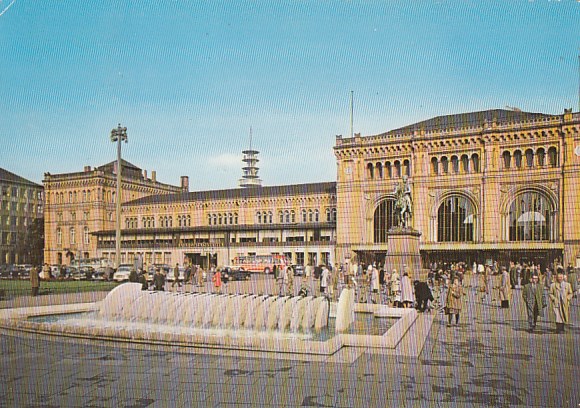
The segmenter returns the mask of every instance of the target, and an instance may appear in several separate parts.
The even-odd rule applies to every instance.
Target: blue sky
[[[241,151],[249,145],[249,127],[253,128],[253,147],[260,151],[260,173],[264,186],[336,180],[336,162],[332,151],[336,134],[350,134],[350,90],[354,91],[354,132],[372,135],[440,115],[514,106],[526,111],[560,114],[566,108],[578,109],[578,56],[580,44],[580,1],[521,0],[483,1],[157,1],[153,2],[64,0],[60,1],[0,0],[0,11],[12,4],[0,17],[0,166],[40,184],[45,172],[58,173],[81,171],[85,165],[97,166],[116,159],[116,150],[108,135],[119,122],[128,128],[129,143],[123,146],[123,158],[144,169],[157,171],[158,180],[177,185],[181,175],[189,175],[191,190],[235,188],[241,173]]]

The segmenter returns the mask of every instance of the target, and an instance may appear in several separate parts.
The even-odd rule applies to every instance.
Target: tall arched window
[[[395,214],[394,207],[395,201],[392,199],[386,199],[379,203],[374,213],[374,222],[373,226],[374,238],[374,243],[383,243],[387,242],[387,231],[395,225]]]
[[[374,177],[374,168],[372,163],[368,163],[367,166],[367,178],[369,179],[373,179]]]
[[[58,245],[62,245],[62,232],[61,228],[57,228],[56,233],[57,246]]]
[[[381,163],[380,162],[375,164],[377,165],[375,166],[376,170],[376,175],[378,179],[382,179],[383,177],[383,168]]]
[[[291,210],[291,223],[295,223],[296,221],[296,215],[294,210]]]
[[[555,147],[550,147],[548,150],[548,157],[549,165],[552,167],[557,167],[558,165],[558,160],[557,151]]]
[[[262,223],[262,214],[259,210],[256,215],[257,219],[257,223],[260,224]]]
[[[431,165],[432,175],[438,175],[439,173],[439,162],[436,156],[431,159]]]
[[[285,221],[286,223],[290,223],[290,213],[287,209],[284,214],[285,214]]]
[[[326,208],[325,210],[326,216],[326,222],[330,222],[331,220],[331,213],[330,208]]]
[[[83,233],[84,239],[84,244],[87,245],[89,244],[90,240],[89,231],[88,227],[84,227]]]
[[[72,245],[76,244],[76,235],[75,228],[73,227],[69,229],[70,237],[70,244]]]
[[[385,163],[386,173],[388,178],[393,178],[392,168],[390,160]]]
[[[319,211],[317,208],[314,212],[315,220],[315,222],[319,222]]]
[[[282,211],[279,211],[279,222],[281,225],[284,221],[284,215]]]
[[[469,171],[469,157],[465,154],[461,156],[461,172],[464,173],[468,173]]]
[[[405,176],[410,177],[411,173],[411,165],[409,160],[404,160],[403,164],[404,170],[404,175],[407,175]]]
[[[305,209],[303,209],[301,210],[302,216],[302,222],[305,223],[307,222],[307,213]]]
[[[438,216],[437,223],[438,227],[437,232],[438,242],[467,242],[474,241],[474,225],[475,219],[474,208],[470,200],[462,196],[457,195],[453,195],[446,198],[440,206],[438,210]]]
[[[400,178],[402,174],[401,173],[401,165],[400,161],[396,160],[394,163],[394,167],[395,169],[394,173],[394,177],[399,178]]]
[[[445,156],[444,155],[441,159],[442,172],[445,174],[448,174],[449,172],[449,167],[448,158]]]
[[[537,163],[539,167],[543,167],[545,164],[545,151],[543,148],[539,148],[536,153],[537,161]]]
[[[522,164],[522,154],[520,150],[516,150],[514,153],[514,160],[516,168],[521,168]]]
[[[503,159],[504,168],[506,169],[510,169],[511,165],[511,153],[508,151],[504,151],[502,155]]]
[[[545,241],[550,239],[552,226],[550,222],[553,209],[545,195],[539,192],[527,192],[516,196],[509,209],[509,241]]]
[[[452,168],[453,173],[455,174],[459,173],[459,161],[457,156],[453,155],[451,158]]]
[[[533,167],[534,163],[534,153],[532,149],[527,149],[525,153],[526,159],[526,166],[529,168]]]
[[[474,153],[471,157],[472,164],[472,168],[474,172],[478,173],[480,171],[480,167],[479,158],[478,154]]]

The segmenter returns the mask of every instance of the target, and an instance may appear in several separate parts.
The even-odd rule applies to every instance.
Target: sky
[[[441,115],[512,107],[531,112],[562,114],[565,108],[579,109],[580,1],[517,0],[361,1],[264,1],[174,0],[156,1],[0,0],[0,167],[40,184],[46,172],[54,174],[82,171],[85,166],[98,166],[116,160],[116,146],[110,139],[110,131],[119,124],[127,127],[128,143],[122,145],[122,158],[147,171],[156,170],[158,181],[178,185],[180,176],[189,176],[191,191],[237,188],[242,172],[242,150],[249,148],[251,127],[253,149],[260,150],[259,174],[264,185],[276,185],[336,181],[336,161],[333,151],[337,135],[350,135],[350,96],[353,91],[354,132],[369,136]]]

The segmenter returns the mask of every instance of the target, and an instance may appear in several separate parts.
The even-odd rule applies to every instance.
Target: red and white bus
[[[275,267],[279,270],[287,265],[288,262],[286,256],[282,255],[250,255],[248,256],[239,256],[234,258],[232,266],[240,269],[246,271],[264,273],[268,274],[273,272]]]

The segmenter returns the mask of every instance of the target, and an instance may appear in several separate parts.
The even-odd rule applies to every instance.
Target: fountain
[[[141,291],[141,284],[127,283],[115,288],[99,303],[62,305],[22,309],[0,310],[0,328],[51,335],[132,343],[145,343],[171,347],[237,350],[274,353],[280,356],[286,353],[296,355],[333,355],[343,347],[395,349],[416,318],[416,312],[411,309],[393,309],[383,305],[367,305],[355,304],[354,290],[349,288],[342,289],[338,303],[332,303],[325,297],[301,296],[279,296],[248,294],[224,294],[161,292]],[[374,321],[385,321],[371,330],[364,324]],[[366,317],[359,321],[362,312]]]

